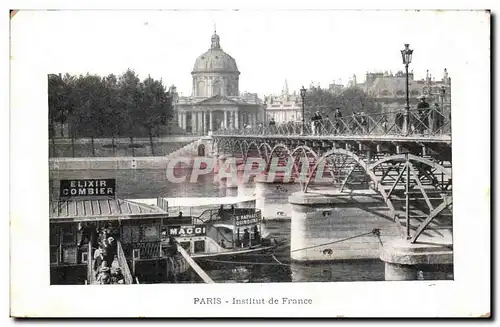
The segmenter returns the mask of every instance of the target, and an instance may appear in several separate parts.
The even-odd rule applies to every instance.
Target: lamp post
[[[409,49],[409,44],[405,44],[405,47],[401,52],[403,63],[405,65],[406,77],[406,103],[404,117],[404,134],[406,135],[408,134],[410,129],[409,126],[409,112],[410,108],[409,99],[409,75],[408,70],[410,62],[411,64],[413,50]]]
[[[444,115],[445,110],[444,112],[444,101],[446,94],[446,88],[443,86],[441,86],[441,110]]]
[[[303,85],[301,89],[300,88],[300,93],[302,100],[302,122],[301,131],[301,135],[304,135],[305,129],[305,102],[306,90]]]

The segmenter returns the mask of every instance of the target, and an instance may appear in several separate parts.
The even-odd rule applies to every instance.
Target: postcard
[[[21,10],[11,12],[11,295],[11,315],[17,317],[477,317],[490,313],[489,290],[490,240],[489,203],[490,15],[489,11],[251,10],[199,10]],[[114,303],[103,306],[101,296]]]

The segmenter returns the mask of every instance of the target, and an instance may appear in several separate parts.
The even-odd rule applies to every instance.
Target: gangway
[[[187,262],[193,269],[202,279],[205,283],[209,284],[213,284],[215,282],[208,275],[192,258],[181,245],[177,243],[177,248],[178,252],[182,255]]]
[[[126,259],[121,243],[118,239],[117,242],[117,254],[112,264],[111,270],[115,269],[120,268],[121,271],[124,278],[124,284],[132,284],[134,283],[127,260]],[[89,241],[88,249],[89,257],[87,265],[87,278],[86,285],[92,285],[99,284],[96,278],[96,272],[94,268],[93,250],[90,242]],[[138,280],[136,277],[136,281],[138,285]]]

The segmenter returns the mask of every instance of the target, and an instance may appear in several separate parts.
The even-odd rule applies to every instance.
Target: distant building
[[[395,74],[387,72],[367,72],[365,82],[356,85],[363,89],[367,94],[375,99],[377,103],[380,103],[384,112],[395,112],[404,110],[406,102],[406,74],[400,71]],[[446,67],[440,80],[435,80],[427,70],[425,79],[415,80],[413,71],[409,73],[409,93],[410,107],[415,108],[420,96],[424,95],[428,103],[432,105],[437,102],[440,107],[444,107],[444,112],[449,113],[451,102],[451,79],[448,75]]]
[[[211,39],[211,47],[197,58],[192,73],[192,95],[188,97],[178,97],[174,103],[174,110],[177,116],[179,126],[190,133],[205,134],[209,131],[225,129],[238,129],[246,125],[255,125],[264,119],[263,105],[256,94],[247,93],[239,94],[239,72],[234,58],[222,50],[219,36],[214,32]]]
[[[328,89],[332,94],[336,95],[340,95],[344,89],[345,88],[341,81],[338,83],[334,81],[332,84],[329,84],[329,88]]]
[[[293,121],[302,121],[302,101],[300,95],[299,96],[295,90],[292,95],[289,92],[287,81],[285,79],[285,83],[282,91],[280,95],[268,95],[264,97],[264,101],[266,117],[267,121],[273,118],[277,123],[283,123]]]

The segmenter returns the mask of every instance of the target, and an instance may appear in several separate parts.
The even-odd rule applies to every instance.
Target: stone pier
[[[398,238],[391,240],[384,245],[384,248],[380,255],[380,259],[385,262],[385,280],[390,281],[417,280],[418,266],[430,266],[453,265],[453,247],[451,238],[446,237],[437,241],[436,237],[432,240],[422,240],[417,243],[413,244],[406,240]]]
[[[336,190],[297,192],[292,194],[288,200],[292,207],[291,230],[291,259],[297,261],[327,261],[357,259],[375,259],[379,258],[382,247],[389,240],[395,238],[398,234],[394,222],[388,217],[385,203],[380,200],[377,193],[371,190],[357,190],[340,192]]]
[[[262,174],[257,176],[254,180],[255,189],[254,193],[256,198],[256,208],[262,210],[262,216],[267,220],[287,220],[291,219],[291,207],[287,200],[288,195],[297,190],[300,189],[300,184],[289,182],[284,183],[280,176],[270,181],[267,174]]]

